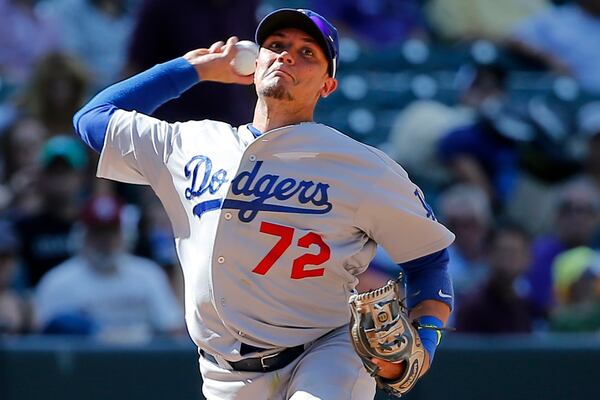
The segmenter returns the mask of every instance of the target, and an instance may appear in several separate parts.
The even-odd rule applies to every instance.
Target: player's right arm
[[[80,136],[91,148],[100,153],[103,148],[111,119],[118,110],[133,111],[147,115],[151,114],[161,105],[172,99],[178,97],[201,80],[227,83],[252,84],[253,76],[241,76],[235,73],[230,63],[235,55],[236,50],[234,45],[237,41],[237,37],[230,37],[226,43],[216,42],[209,49],[203,48],[191,51],[177,59],[161,64],[121,82],[115,84],[103,90],[74,115],[73,122],[76,131]]]
[[[221,41],[214,43],[209,49],[203,48],[193,50],[185,54],[183,57],[189,64],[193,66],[199,76],[204,81],[211,81],[223,83],[234,83],[248,85],[252,84],[254,75],[241,76],[234,71],[231,63],[237,51],[235,45],[238,41],[237,37],[230,37],[225,44]]]

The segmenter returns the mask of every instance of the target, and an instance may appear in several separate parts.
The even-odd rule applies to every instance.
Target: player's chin
[[[288,90],[286,85],[279,82],[267,82],[263,81],[263,83],[260,87],[258,91],[259,95],[266,98],[270,98],[278,100],[285,100],[292,101],[293,98]]]

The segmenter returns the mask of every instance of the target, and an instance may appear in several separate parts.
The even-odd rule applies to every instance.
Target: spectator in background
[[[15,119],[1,136],[2,138],[2,167],[3,175],[2,180],[6,181],[10,181],[14,175],[19,174],[20,171],[26,171],[35,170],[39,164],[39,155],[43,145],[47,137],[47,132],[39,120],[28,116],[20,116]]]
[[[518,141],[532,138],[533,130],[524,124],[518,125],[516,120],[512,118],[508,110],[506,95],[506,69],[499,64],[478,65],[472,72],[472,89],[466,91],[462,101],[476,111],[476,117],[474,123],[449,131],[441,137],[438,143],[438,155],[442,162],[449,167],[456,180],[477,186],[484,190],[495,208],[501,208],[510,196],[516,185],[518,178],[518,154],[515,146]]]
[[[357,0],[353,1],[343,0],[316,1],[311,0],[307,7],[322,15],[327,15],[339,28],[343,36],[351,37],[358,41],[362,46],[380,48],[397,45],[411,37],[425,37],[427,32],[420,2],[416,0]]]
[[[37,213],[23,217],[16,222],[16,228],[22,244],[21,251],[21,258],[24,264],[29,286],[34,287],[43,275],[49,270],[73,255],[76,247],[74,227],[80,212],[79,208],[87,156],[84,147],[73,137],[57,136],[50,139],[44,146],[40,155],[42,167],[38,182],[33,185],[39,192],[41,197],[41,208]]]
[[[448,184],[451,178],[451,174],[438,155],[439,141],[449,133],[465,127],[473,127],[482,109],[502,101],[505,95],[505,71],[498,66],[474,63],[464,65],[457,74],[456,85],[461,94],[459,104],[452,106],[448,106],[436,100],[418,100],[413,102],[401,112],[395,120],[392,126],[386,150],[392,158],[403,165],[419,185],[427,192],[428,197],[439,188]],[[483,186],[488,186],[487,181]],[[414,143],[420,144],[415,147]]]
[[[583,137],[585,144],[583,160],[583,170],[581,178],[588,181],[600,191],[600,101],[593,101],[581,107],[578,114],[577,123],[580,135]],[[600,249],[600,228],[594,236],[590,243],[592,247]]]
[[[124,72],[128,42],[133,29],[134,15],[139,1],[121,0],[47,0],[43,3],[45,14],[50,15],[58,22],[63,50],[76,56],[84,62],[91,75],[91,79],[95,87],[99,88],[117,80],[121,77]]]
[[[497,228],[491,235],[487,262],[490,273],[486,281],[466,297],[457,312],[456,327],[459,332],[486,334],[528,333],[532,331],[534,320],[533,308],[522,292],[523,285],[519,284],[530,263],[530,239],[525,230],[516,225],[505,225]]]
[[[459,104],[455,107],[446,105],[436,100],[416,100],[405,107],[393,121],[387,142],[384,146],[386,153],[406,169],[414,182],[420,186],[429,199],[436,195],[437,190],[450,182],[451,176],[446,166],[442,164],[437,154],[438,141],[447,132],[472,123],[474,119],[472,110]],[[413,145],[418,142],[418,146]]]
[[[484,192],[479,187],[464,185],[456,185],[441,194],[439,199],[440,219],[456,236],[455,242],[448,248],[450,259],[448,266],[448,270],[452,278],[455,294],[455,305],[458,310],[464,296],[486,279],[488,272],[486,261],[486,244],[492,221],[492,216],[489,202]]]
[[[51,136],[62,134],[70,134],[73,129],[71,120],[73,115],[79,108],[88,89],[88,75],[81,63],[76,59],[61,53],[51,53],[40,60],[36,65],[30,81],[23,95],[22,106],[27,113],[41,121]]]
[[[40,164],[39,155],[47,136],[47,132],[41,123],[35,118],[24,116],[20,116],[10,125],[2,136],[0,161],[3,161],[2,169],[3,175],[0,182],[5,182],[10,194],[4,214],[10,214],[10,218],[17,219],[36,212],[40,205],[40,197],[34,184],[39,174]]]
[[[6,79],[11,84],[19,86],[26,82],[33,67],[39,59],[48,53],[57,49],[59,44],[59,37],[55,21],[40,13],[37,6],[39,0],[0,0],[0,78]]]
[[[175,242],[171,224],[165,211],[159,199],[148,186],[141,194],[140,200],[141,210],[141,217],[139,223],[139,237],[135,251],[137,255],[150,259],[159,264],[167,274],[170,282],[178,298],[183,303],[183,278],[176,253]]]
[[[19,242],[7,223],[0,223],[0,337],[4,334],[15,334],[22,333],[28,330],[30,326],[29,308],[27,303],[12,287],[17,266],[17,259]]]
[[[127,72],[133,74],[149,68],[157,64],[176,58],[190,50],[197,48],[198,43],[213,43],[235,34],[241,39],[254,39],[254,29],[256,25],[256,10],[259,0],[170,0],[147,0],[142,5],[135,26],[129,49]],[[228,122],[235,126],[251,120],[253,99],[255,95],[250,87],[239,85],[221,85],[211,82],[205,82],[187,91],[177,99],[169,102],[159,108],[152,116],[172,122],[180,120],[209,118]]]
[[[151,259],[166,269],[170,269],[178,265],[171,224],[163,207],[155,193],[150,190],[142,192],[141,202],[140,237],[136,253]]]
[[[578,126],[580,135],[582,135],[585,141],[584,168],[584,177],[589,180],[600,190],[600,101],[594,101],[582,106],[578,114]]]
[[[559,254],[553,264],[553,275],[554,287],[558,305],[552,311],[550,321],[552,329],[556,331],[579,332],[600,332],[600,253],[587,247],[579,247]]]
[[[449,41],[466,40],[482,38],[492,40],[498,40],[504,38],[512,29],[515,25],[527,18],[547,8],[551,2],[547,0],[429,0],[425,6],[426,14],[433,31],[442,38]]]
[[[530,18],[517,27],[507,41],[516,50],[535,59],[541,60],[558,72],[571,74],[580,84],[585,89],[596,93],[600,92],[600,49],[592,38],[600,37],[600,0],[575,0],[562,5],[553,7]]]
[[[55,268],[43,277],[37,289],[34,302],[38,327],[45,333],[92,335],[104,340],[119,341],[146,341],[156,334],[175,334],[183,331],[183,314],[161,268],[149,260],[133,256],[125,251],[121,229],[122,204],[115,198],[108,196],[92,197],[83,208],[82,220],[85,230],[83,247],[79,253]]]
[[[581,246],[587,246],[600,227],[600,191],[587,180],[576,180],[569,182],[560,188],[554,210],[554,229],[551,233],[537,237],[533,243],[532,264],[527,275],[530,288],[530,299],[538,314],[547,315],[554,305],[554,300],[552,274],[552,266],[557,255],[566,250]]]

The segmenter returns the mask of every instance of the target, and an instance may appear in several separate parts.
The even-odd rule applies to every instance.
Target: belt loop
[[[280,352],[272,354],[263,356],[260,357],[260,359],[261,365],[264,371],[268,370],[269,366],[267,364],[266,365],[264,361],[277,356],[281,353]]]
[[[211,358],[213,358],[217,365],[222,368],[228,370],[233,370],[233,368],[229,362],[220,356],[219,355],[215,355],[208,353],[203,350],[201,350],[201,355],[206,359],[206,355],[210,355]]]
[[[217,361],[218,365],[223,368],[229,370],[233,370],[233,368],[229,362],[220,356],[219,355],[215,355],[217,356],[214,356]]]

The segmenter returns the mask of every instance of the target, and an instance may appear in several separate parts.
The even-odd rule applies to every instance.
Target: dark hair
[[[89,82],[89,75],[81,60],[67,54],[59,52],[54,52],[46,55],[37,62],[28,84],[23,93],[20,104],[29,114],[39,119],[50,130],[57,124],[71,127],[71,117],[81,105],[86,94]],[[71,91],[70,96],[61,103],[56,103],[53,97],[54,93],[53,84],[61,80],[67,83]]]

